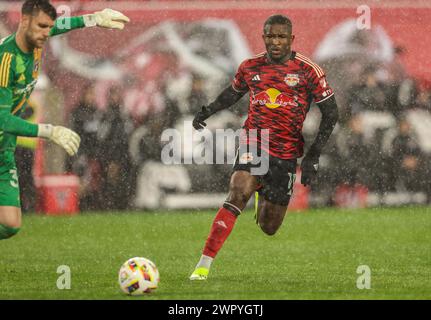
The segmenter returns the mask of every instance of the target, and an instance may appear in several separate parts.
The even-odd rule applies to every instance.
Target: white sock
[[[203,267],[209,269],[210,269],[211,263],[213,262],[214,258],[204,255],[202,255],[196,267],[197,268]]]

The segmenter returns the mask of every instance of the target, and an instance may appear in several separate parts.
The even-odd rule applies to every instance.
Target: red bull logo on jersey
[[[298,106],[298,104],[294,98],[274,88],[271,88],[254,95],[253,97],[252,103],[256,105],[265,106],[271,109],[282,107],[291,106]]]
[[[297,85],[299,82],[300,81],[299,76],[298,74],[287,74],[284,79],[284,80],[287,85],[292,87]]]

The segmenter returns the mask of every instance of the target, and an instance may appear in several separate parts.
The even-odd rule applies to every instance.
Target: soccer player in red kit
[[[268,153],[268,169],[266,173],[257,175],[253,173],[253,164],[251,160],[257,155],[245,148],[239,148],[230,182],[228,197],[215,217],[200,260],[189,280],[206,280],[213,260],[232,230],[236,220],[255,191],[259,193],[259,202],[256,220],[261,229],[268,235],[274,235],[282,223],[286,213],[296,175],[297,159],[303,156],[304,140],[302,136],[302,126],[313,99],[323,114],[316,138],[301,163],[301,183],[308,186],[317,173],[320,153],[329,138],[338,119],[338,111],[333,91],[327,82],[323,70],[308,58],[290,49],[295,37],[292,33],[292,24],[289,18],[283,15],[272,15],[264,23],[263,36],[266,52],[244,61],[239,67],[231,86],[227,88],[208,106],[204,106],[196,115],[193,121],[194,128],[200,130],[206,125],[204,121],[218,111],[230,107],[249,91],[250,97],[248,116],[243,127],[245,132],[268,129],[269,139],[264,135],[257,134],[254,140],[248,137],[240,139],[240,144],[261,144],[260,153]]]

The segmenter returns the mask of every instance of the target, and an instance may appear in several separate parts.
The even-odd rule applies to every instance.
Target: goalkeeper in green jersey
[[[122,29],[129,19],[120,12],[109,9],[82,16],[57,18],[56,9],[46,0],[26,0],[22,7],[22,14],[17,33],[0,40],[0,240],[9,238],[15,235],[21,226],[21,214],[18,175],[14,158],[17,136],[40,137],[51,140],[63,148],[71,157],[77,153],[80,142],[79,136],[71,130],[61,126],[56,126],[49,124],[32,124],[20,118],[20,114],[24,111],[27,101],[35,87],[41,66],[42,48],[49,37],[61,34],[77,28],[93,27],[97,26],[112,29]]]

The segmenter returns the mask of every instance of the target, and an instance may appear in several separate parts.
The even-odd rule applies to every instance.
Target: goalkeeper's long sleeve
[[[9,111],[4,110],[0,110],[0,131],[1,131],[18,136],[37,137],[38,133],[38,125],[26,121],[9,113]]]
[[[68,17],[64,17],[58,18],[55,22],[54,26],[50,32],[50,36],[54,36],[62,34],[70,31],[76,29],[87,27],[94,27],[96,26],[111,29],[123,29],[125,24],[131,20],[120,12],[107,8],[101,11],[98,11],[92,14],[87,14],[82,16]]]
[[[38,126],[35,124],[26,121],[18,117],[13,115],[10,110],[12,103],[12,92],[11,88],[6,88],[0,87],[0,132],[2,131],[8,133],[18,136],[36,137],[38,134]]]
[[[70,31],[75,29],[84,28],[85,26],[84,20],[83,16],[76,16],[74,17],[64,17],[58,18],[55,22],[54,26],[51,30],[50,32],[50,36],[54,36],[58,35],[63,34]]]

